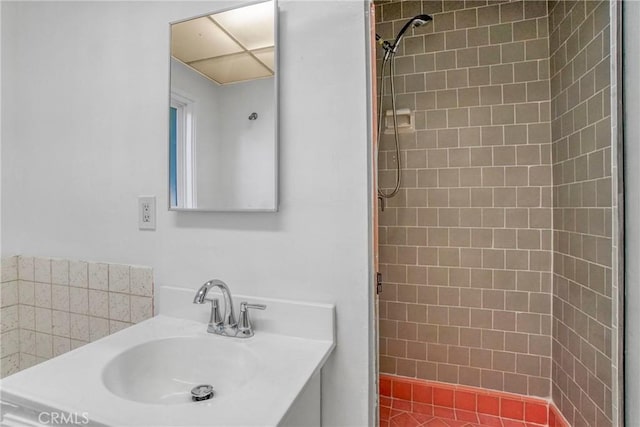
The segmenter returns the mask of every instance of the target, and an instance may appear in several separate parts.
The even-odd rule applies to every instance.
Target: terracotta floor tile
[[[395,410],[397,409],[392,409],[389,415],[389,418],[392,418],[403,413],[406,411]]]
[[[433,415],[433,405],[414,402],[412,408],[412,412],[417,413],[428,415]]]
[[[413,417],[422,424],[434,418],[432,415],[428,415],[412,412],[411,415]]]
[[[405,412],[401,414],[394,417],[390,419],[390,425],[394,427],[419,427],[422,423],[417,420],[408,413]]]
[[[449,427],[449,425],[439,418],[435,418],[423,424],[422,426],[427,427]]]
[[[433,403],[432,387],[418,384],[413,384],[413,401],[417,402],[429,404]]]
[[[383,420],[389,420],[390,418],[390,416],[391,408],[387,407],[380,407],[380,419]]]
[[[520,400],[501,398],[501,405],[500,416],[505,418],[522,421],[524,420],[524,402]]]
[[[396,381],[392,381],[392,397],[396,399],[411,400],[412,384],[406,382]]]
[[[499,417],[480,413],[478,415],[480,424],[483,426],[494,427],[502,427],[502,421]]]
[[[456,420],[464,421],[467,423],[478,423],[479,419],[477,413],[475,412],[460,410],[455,410]]]
[[[504,418],[502,420],[503,427],[526,427],[526,423],[523,421]]]
[[[441,419],[451,427],[463,427],[469,423],[466,421],[460,421],[452,419],[448,419],[445,418]]]
[[[409,412],[412,410],[412,403],[411,401],[398,399],[393,399],[392,406],[393,409]]]
[[[484,414],[475,414],[477,421],[469,421],[460,418],[460,413],[466,411],[456,411],[455,414],[459,419],[455,419],[444,417],[436,417],[429,414],[424,414],[413,412],[395,410],[388,408],[384,412],[381,407],[380,419],[380,427],[484,427],[546,427],[546,424],[541,424],[527,423],[522,421],[497,417]]]
[[[442,407],[434,406],[434,416],[439,417],[455,420],[455,413],[454,409],[450,408],[446,408]]]
[[[525,421],[528,422],[538,424],[547,424],[548,420],[548,410],[546,405],[539,403],[525,402]]]
[[[496,416],[500,414],[500,400],[497,396],[481,395],[477,395],[477,412],[492,415],[496,415]]]
[[[380,378],[379,383],[379,391],[381,396],[391,396],[391,386],[392,382],[390,379],[386,378]]]
[[[460,409],[468,411],[476,411],[477,407],[476,406],[476,394],[469,392],[455,390],[455,400],[454,405],[456,409]]]
[[[436,388],[433,391],[433,401],[434,405],[451,408],[455,407],[454,406],[454,389]]]

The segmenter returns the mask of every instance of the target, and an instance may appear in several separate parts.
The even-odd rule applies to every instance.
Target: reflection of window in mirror
[[[177,206],[177,108],[170,107],[170,151],[169,155],[170,161],[169,167],[170,173],[170,206]]]
[[[171,206],[176,206],[184,208],[196,207],[195,170],[195,130],[194,101],[183,94],[172,92],[170,108],[170,151],[169,156],[170,162],[169,166],[170,178],[170,198]]]

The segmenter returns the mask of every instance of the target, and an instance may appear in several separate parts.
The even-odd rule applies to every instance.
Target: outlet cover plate
[[[138,196],[138,228],[141,230],[156,230],[156,200],[155,196]]]

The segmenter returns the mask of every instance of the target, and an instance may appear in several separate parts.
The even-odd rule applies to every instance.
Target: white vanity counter
[[[206,322],[201,319],[206,307],[191,305],[199,320],[160,315],[80,348],[5,378],[0,383],[5,425],[39,425],[28,423],[41,411],[55,410],[88,417],[91,425],[130,426],[265,426],[288,425],[287,418],[296,419],[291,409],[314,381],[318,388],[306,395],[319,397],[319,371],[335,346],[333,334],[334,307],[330,305],[293,303],[286,301],[252,298],[249,301],[267,304],[267,311],[255,316],[255,336],[245,339],[230,338],[206,333]],[[212,384],[216,394],[211,400],[191,402],[190,388],[201,383]],[[298,314],[306,313],[309,321],[307,329]],[[183,298],[183,290],[168,290]],[[283,312],[293,316],[287,320],[280,318]],[[281,325],[284,334],[273,333]],[[269,321],[269,309],[276,316]]]

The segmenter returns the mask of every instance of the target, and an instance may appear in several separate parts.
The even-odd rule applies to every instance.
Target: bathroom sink
[[[164,313],[0,380],[2,417],[18,420],[16,425],[43,425],[38,420],[39,414],[52,412],[89,417],[89,426],[220,427],[272,426],[284,427],[320,424],[320,370],[335,346],[335,308],[331,305],[242,296],[240,300],[266,304],[270,309],[255,313],[256,334],[250,338],[242,339],[220,336],[206,332],[211,308],[207,305],[193,305],[193,289],[161,287],[162,300],[171,302],[171,308],[159,307]],[[191,390],[201,384],[213,385],[214,396],[209,400],[192,401]]]
[[[192,404],[191,389],[202,384],[212,385],[217,400],[230,395],[247,385],[259,367],[259,359],[253,351],[235,340],[205,336],[203,337],[177,337],[154,340],[132,347],[115,356],[105,367],[102,374],[102,379],[107,389],[116,395],[125,399],[148,404]]]

